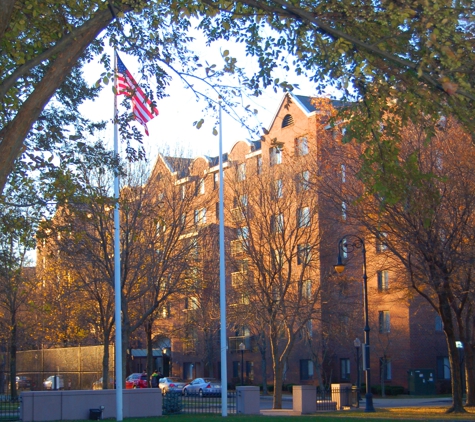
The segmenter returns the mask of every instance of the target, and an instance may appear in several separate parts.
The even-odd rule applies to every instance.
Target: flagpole
[[[123,421],[123,410],[122,371],[122,330],[121,307],[121,298],[120,261],[120,232],[119,199],[119,179],[118,168],[116,168],[114,178],[114,198],[116,202],[114,210],[114,279],[115,301],[115,372],[116,398],[116,421]],[[118,131],[117,112],[118,108],[117,103],[117,54],[114,48],[114,65],[115,77],[114,82],[115,86],[114,99],[114,154],[118,164],[119,161]]]
[[[226,302],[225,259],[224,226],[224,187],[223,164],[222,139],[222,119],[221,100],[219,106],[219,183],[219,234],[220,256],[220,324],[221,328],[220,333],[221,355],[221,369],[222,415],[223,417],[227,416],[227,357]]]

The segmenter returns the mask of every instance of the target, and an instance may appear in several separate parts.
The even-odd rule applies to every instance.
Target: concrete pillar
[[[316,413],[316,386],[306,385],[299,386],[292,386],[293,404],[293,408],[294,412],[301,414],[311,414]]]
[[[236,406],[237,414],[246,414],[251,415],[260,414],[260,392],[259,387],[255,386],[237,386],[236,389]]]
[[[351,399],[352,383],[341,383],[339,384],[331,384],[332,401],[336,402],[336,409],[341,411],[344,407],[351,406]]]

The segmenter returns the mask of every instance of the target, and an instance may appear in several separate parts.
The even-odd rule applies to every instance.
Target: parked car
[[[92,390],[102,390],[103,388],[103,378],[101,377],[100,379],[93,382],[92,386]]]
[[[93,390],[102,390],[103,388],[103,377],[101,377],[101,378],[93,382],[92,387]],[[109,389],[115,389],[115,383],[112,381],[114,380],[109,379]]]
[[[31,389],[34,387],[34,383],[30,377],[24,376],[16,376],[16,386],[17,390]]]
[[[57,375],[54,375],[50,376],[44,380],[43,385],[46,390],[60,390],[64,389],[64,381],[62,377]]]
[[[168,392],[182,392],[183,388],[186,384],[184,381],[177,377],[165,377],[159,379],[159,387],[164,395]]]
[[[221,395],[221,385],[220,381],[213,379],[208,378],[206,379],[201,378],[197,378],[192,380],[189,384],[185,385],[182,391],[184,396],[191,395],[197,395],[201,396],[214,395],[216,396]]]
[[[148,388],[149,386],[147,376],[147,374],[137,373],[133,373],[126,378],[125,387],[127,389],[144,388]]]

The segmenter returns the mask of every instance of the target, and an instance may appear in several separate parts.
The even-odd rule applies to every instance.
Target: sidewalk
[[[404,396],[400,396],[396,398],[373,398],[374,409],[381,408],[414,407],[443,406],[449,407],[452,401],[451,397],[430,397]],[[273,396],[260,396],[260,410],[262,415],[289,416],[294,415],[293,410],[292,396],[288,395],[284,395],[282,398],[282,409],[272,409],[273,400]],[[364,398],[361,399],[359,409],[364,410],[366,404]]]

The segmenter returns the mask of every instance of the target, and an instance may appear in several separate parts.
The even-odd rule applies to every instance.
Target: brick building
[[[340,277],[332,270],[338,255],[338,241],[346,235],[355,234],[365,239],[367,263],[372,383],[408,387],[410,370],[429,369],[427,382],[437,384],[440,389],[450,377],[445,339],[438,316],[421,298],[408,296],[395,281],[406,277],[385,249],[383,240],[366,235],[347,219],[345,203],[320,193],[318,180],[331,176],[342,187],[345,182],[345,159],[343,154],[338,166],[328,157],[339,149],[341,132],[325,125],[325,110],[312,102],[310,98],[288,94],[283,99],[265,137],[256,142],[238,141],[224,157],[226,272],[228,303],[228,382],[239,385],[242,375],[247,383],[261,384],[264,376],[271,384],[273,377],[271,353],[277,348],[275,356],[282,358],[282,383],[287,384],[324,384],[357,381],[357,356],[361,354],[354,342],[357,337],[363,343],[362,257],[358,249],[348,254],[348,270]],[[151,182],[165,173],[174,177],[174,183],[186,194],[191,191],[195,197],[192,208],[182,219],[192,223],[181,239],[190,244],[190,270],[185,281],[187,288],[180,296],[170,300],[167,324],[173,325],[168,334],[159,330],[161,322],[157,322],[157,338],[169,343],[170,364],[168,370],[171,374],[188,379],[200,376],[220,377],[218,205],[219,175],[218,157],[198,157],[192,161],[159,156],[151,177]],[[268,337],[271,326],[282,331],[273,344]],[[269,309],[278,314],[271,320]],[[290,354],[285,351],[290,344]]]

